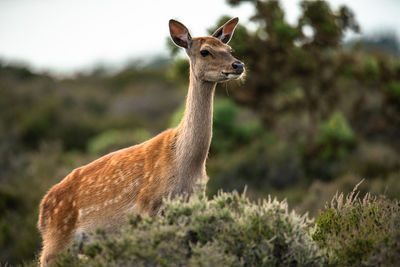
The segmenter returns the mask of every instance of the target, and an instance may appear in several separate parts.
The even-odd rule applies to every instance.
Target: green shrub
[[[334,112],[328,120],[321,122],[319,129],[319,134],[316,138],[316,143],[322,146],[322,152],[321,156],[326,159],[340,159],[346,156],[350,150],[354,145],[356,140],[355,135],[346,118],[341,112]]]
[[[373,57],[366,57],[364,60],[364,68],[365,76],[369,78],[368,79],[372,80],[376,80],[379,79],[380,75],[380,70],[378,61]]]
[[[195,196],[187,203],[182,198],[166,202],[161,216],[151,218],[134,215],[130,218],[129,224],[119,233],[111,235],[99,230],[92,236],[92,242],[83,246],[82,254],[78,256],[77,245],[66,254],[62,255],[59,259],[60,266],[128,266],[134,264],[138,266],[310,266],[319,266],[323,260],[311,238],[312,227],[307,223],[307,216],[300,216],[293,212],[289,212],[287,203],[270,199],[255,203],[251,202],[243,195],[236,193],[220,193],[209,202],[199,189]]]
[[[317,219],[317,228],[312,238],[318,243],[321,248],[326,250],[330,264],[340,266],[394,266],[399,263],[400,243],[400,206],[398,200],[389,200],[382,196],[375,197],[368,193],[361,199],[356,192],[356,188],[346,197],[342,194],[336,194],[331,203],[322,211]]]
[[[213,121],[213,138],[211,146],[211,149],[219,152],[226,153],[230,152],[237,146],[248,143],[252,138],[260,133],[262,128],[259,121],[254,118],[243,120],[239,120],[240,114],[244,112],[232,100],[225,98],[217,98],[215,102]]]
[[[396,81],[393,81],[389,82],[386,88],[389,95],[396,99],[400,99],[400,82]]]
[[[212,177],[207,187],[207,192],[211,195],[215,194],[220,188],[229,191],[242,188],[247,185],[251,196],[257,195],[260,197],[273,192],[272,189],[282,189],[291,187],[299,182],[304,176],[300,159],[297,152],[287,143],[277,136],[271,133],[267,133],[256,138],[246,146],[239,149],[236,153],[222,157],[216,157],[208,162],[208,174]]]

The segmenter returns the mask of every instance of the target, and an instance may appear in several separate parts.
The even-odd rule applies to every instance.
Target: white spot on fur
[[[155,164],[155,168],[157,168],[159,164],[159,160],[157,160]]]
[[[138,179],[130,183],[129,184],[130,187],[135,187],[140,185],[141,183],[140,179]]]
[[[123,195],[120,195],[112,199],[108,200],[103,203],[103,206],[106,206],[111,205],[115,203],[116,203],[121,200],[122,196]],[[98,210],[95,211],[97,211],[101,210],[100,209],[98,206]]]
[[[95,211],[99,211],[100,209],[101,208],[97,205],[96,205],[89,207],[84,211],[86,215],[87,215]]]
[[[64,221],[64,224],[68,224],[67,223],[70,219],[71,217],[72,219],[72,215],[70,212],[67,217],[65,217],[63,221]]]

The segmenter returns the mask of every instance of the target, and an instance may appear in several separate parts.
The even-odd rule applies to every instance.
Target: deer
[[[241,78],[245,71],[244,64],[232,56],[232,49],[228,44],[240,19],[234,17],[216,30],[211,36],[192,38],[186,26],[172,18],[169,22],[170,36],[175,45],[184,49],[189,59],[190,67],[189,84],[184,115],[177,127],[169,129],[142,143],[110,153],[84,166],[75,169],[60,182],[52,187],[43,198],[40,204],[38,227],[42,237],[42,250],[40,258],[40,266],[51,266],[55,261],[57,254],[65,250],[79,235],[92,232],[99,228],[112,231],[118,229],[128,218],[128,214],[140,214],[152,217],[158,215],[163,199],[181,195],[190,196],[197,181],[207,179],[206,164],[212,136],[213,99],[217,83]]]

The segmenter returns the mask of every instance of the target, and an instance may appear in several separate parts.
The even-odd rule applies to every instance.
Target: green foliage
[[[391,201],[382,196],[377,197],[367,194],[361,199],[355,191],[345,197],[343,194],[336,194],[330,205],[325,208],[320,214],[317,219],[316,225],[317,225],[316,231],[313,235],[313,239],[318,243],[321,248],[326,250],[330,264],[338,266],[394,266],[398,264],[398,260],[400,249],[400,206],[397,200]]]
[[[58,263],[62,266],[72,265],[77,266],[126,266],[133,262],[139,266],[186,266],[286,266],[290,265],[301,266],[320,266],[323,261],[319,251],[311,239],[312,228],[307,222],[307,216],[300,216],[294,212],[289,212],[287,203],[269,199],[255,203],[250,201],[243,195],[236,193],[220,193],[211,200],[206,200],[200,187],[195,196],[187,202],[181,198],[166,202],[161,216],[150,218],[134,215],[130,219],[130,223],[119,233],[115,235],[107,234],[103,231],[99,231],[92,237],[93,241],[83,247],[83,255],[77,256],[78,252],[76,248],[69,253],[61,257]]]
[[[400,82],[396,81],[391,81],[387,86],[387,90],[388,92],[393,98],[400,99]]]
[[[324,1],[302,1],[301,6],[303,14],[299,21],[299,26],[303,27],[304,25],[308,25],[312,27],[314,34],[312,37],[312,41],[313,45],[326,47],[337,46],[339,43],[346,29],[350,29],[356,32],[359,32],[359,27],[354,18],[354,14],[348,8],[341,6],[337,15],[331,9],[328,2]]]
[[[331,116],[327,121],[323,121],[320,125],[319,129],[319,133],[316,137],[316,143],[322,146],[322,157],[326,159],[333,159],[338,158],[340,159],[346,156],[355,143],[355,135],[343,114],[339,112],[334,112]]]
[[[209,174],[212,178],[209,183],[208,191],[211,195],[215,193],[215,188],[224,188],[231,190],[248,186],[249,192],[261,196],[273,192],[272,189],[283,189],[293,186],[299,182],[304,176],[299,155],[291,146],[281,140],[273,134],[266,132],[263,136],[258,136],[247,146],[238,148],[235,157],[222,157],[216,158],[208,163],[208,170]]]
[[[259,122],[256,118],[248,118],[245,120],[239,120],[239,116],[241,111],[237,105],[231,100],[224,98],[217,98],[214,105],[213,128],[213,134],[212,149],[221,153],[226,153],[230,151],[239,144],[246,144],[254,137],[258,135],[261,131],[261,126]]]
[[[380,70],[379,65],[376,59],[372,57],[366,57],[364,63],[364,71],[366,76],[370,79],[375,80],[379,79],[380,75]]]

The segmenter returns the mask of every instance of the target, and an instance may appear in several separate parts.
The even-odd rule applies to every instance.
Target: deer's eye
[[[201,50],[200,53],[203,57],[205,57],[211,53],[207,50]]]

